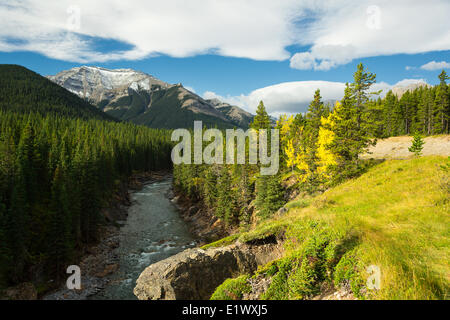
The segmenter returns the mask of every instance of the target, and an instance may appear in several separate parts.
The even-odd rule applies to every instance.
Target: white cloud
[[[291,58],[291,67],[301,69],[328,70],[357,58],[400,53],[418,53],[439,50],[450,50],[450,33],[444,31],[450,29],[450,1],[446,0],[363,0],[359,1],[341,0],[219,0],[215,1],[199,0],[173,0],[169,1],[143,0],[120,1],[116,0],[70,0],[48,1],[32,0],[10,1],[0,0],[0,51],[22,50],[38,52],[53,58],[83,63],[126,59],[133,60],[160,54],[183,57],[206,53],[213,53],[226,56],[243,57],[259,60],[283,60]],[[99,50],[97,38],[119,41],[129,45],[130,49],[122,50]],[[291,57],[285,48],[292,45],[312,47],[307,51],[297,53]]]
[[[400,87],[404,87],[415,84],[422,83],[426,83],[428,82],[424,79],[403,79],[395,84],[394,86]]]
[[[164,54],[176,57],[183,57],[210,52],[226,56],[245,57],[257,60],[284,60],[291,56],[284,48],[291,44],[296,29],[294,22],[296,17],[293,13],[301,13],[301,7],[296,0],[273,1],[269,0],[228,0],[224,1],[184,0],[161,1],[151,0],[131,0],[127,1],[109,0],[83,0],[75,1],[63,0],[55,1],[23,0],[9,3],[0,0],[0,50],[5,51],[24,50],[38,52],[53,58],[78,62],[102,62],[110,60],[127,59],[133,60],[153,55]],[[131,49],[119,51],[105,51],[98,48],[98,42],[94,41],[97,37],[126,43]]]
[[[211,99],[215,98],[243,108],[249,112],[255,113],[257,106],[262,99],[269,114],[276,117],[282,114],[294,114],[306,111],[313,97],[316,90],[320,88],[323,101],[334,101],[342,99],[345,87],[345,83],[340,82],[320,81],[297,81],[295,82],[287,82],[273,85],[258,89],[253,91],[247,95],[242,94],[238,96],[222,96],[210,91],[205,92],[202,96],[206,99]],[[383,82],[375,83],[372,87],[372,92],[376,92],[381,91],[380,96],[382,97],[395,86],[406,86],[412,84],[426,82],[424,79],[405,79],[393,85]]]
[[[404,53],[411,54],[442,50],[450,50],[450,32],[444,32],[450,30],[450,20],[447,15],[450,10],[450,0],[432,0],[428,1],[416,0],[378,0],[344,1],[322,0],[312,7],[318,18],[310,24],[299,37],[298,41],[305,46],[311,45],[310,50],[293,55],[290,62],[292,68],[304,70],[310,69],[319,70],[326,70],[359,58]]]
[[[254,113],[258,104],[262,100],[270,114],[275,116],[282,113],[297,113],[306,111],[307,108],[313,97],[315,90],[320,89],[323,100],[334,100],[342,98],[346,84],[339,82],[317,81],[298,81],[296,82],[287,82],[273,85],[255,90],[247,95],[242,94],[238,96],[221,96],[209,91],[204,93],[203,97],[209,99],[215,98],[241,107],[250,112]]]
[[[450,63],[448,62],[442,61],[440,62],[432,61],[425,64],[420,67],[421,69],[429,71],[446,69],[450,68]]]

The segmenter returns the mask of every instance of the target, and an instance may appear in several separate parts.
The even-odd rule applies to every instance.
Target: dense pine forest
[[[149,128],[128,123],[118,123],[66,90],[24,68],[15,66],[2,66],[0,80],[0,276],[0,288],[32,279],[39,273],[46,279],[58,279],[68,265],[75,262],[81,249],[87,244],[96,241],[98,226],[104,222],[100,210],[111,197],[115,190],[134,172],[171,168],[170,153],[171,145],[169,131]]]
[[[117,121],[116,119],[99,110],[82,99],[44,77],[26,68],[16,65],[0,65],[0,110],[5,110],[19,112],[30,112],[39,113],[44,115],[49,114],[86,119],[100,119]]]
[[[76,251],[85,245],[96,240],[98,226],[101,221],[100,210],[105,201],[109,199],[122,180],[136,171],[146,171],[170,168],[170,137],[166,131],[141,127],[131,124],[122,124],[97,120],[78,120],[52,116],[42,116],[38,114],[23,114],[0,111],[0,221],[0,278],[4,285],[26,280],[33,275],[31,267],[38,265],[44,268],[48,277],[59,274],[75,256]]]
[[[202,202],[211,212],[231,226],[247,226],[255,221],[270,217],[291,198],[299,192],[310,195],[323,191],[350,178],[357,177],[366,171],[376,161],[359,159],[358,155],[363,153],[380,138],[409,134],[426,135],[448,134],[450,114],[450,89],[446,82],[448,77],[444,70],[439,76],[440,84],[436,86],[422,87],[405,93],[399,98],[390,91],[384,98],[377,98],[378,92],[372,92],[371,87],[376,81],[376,75],[370,72],[361,63],[354,74],[354,80],[346,86],[344,97],[332,109],[321,100],[320,89],[316,91],[307,113],[280,117],[276,126],[280,131],[280,170],[276,176],[261,176],[257,165],[177,165],[174,169],[175,186],[192,200]],[[256,130],[270,128],[270,120],[262,101],[257,110],[257,114],[251,127]]]

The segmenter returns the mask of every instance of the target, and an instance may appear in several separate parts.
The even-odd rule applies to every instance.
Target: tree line
[[[378,137],[386,137],[402,135],[409,135],[417,132],[425,135],[450,134],[449,124],[450,112],[450,88],[446,82],[449,78],[444,69],[439,76],[439,84],[435,86],[422,86],[414,90],[407,91],[399,98],[391,91],[387,93],[385,98],[371,101],[368,106],[368,110],[371,114],[375,128],[374,135]]]
[[[370,160],[360,160],[359,155],[367,151],[370,146],[376,144],[377,139],[400,135],[417,134],[432,135],[449,133],[450,102],[450,89],[446,82],[448,76],[444,70],[439,76],[440,82],[437,86],[424,86],[405,93],[399,98],[390,91],[384,98],[377,98],[380,92],[372,92],[371,88],[376,81],[376,75],[368,71],[363,65],[359,63],[351,84],[347,82],[343,98],[332,108],[322,100],[320,90],[316,91],[306,113],[280,116],[275,127],[280,130],[280,169],[277,175],[263,176],[259,174],[259,165],[175,165],[174,170],[174,186],[194,201],[199,201],[208,209],[231,226],[248,226],[254,215],[260,220],[269,217],[286,203],[289,189],[294,189],[309,194],[323,191],[332,186],[359,175],[376,161]],[[270,128],[272,123],[261,101],[251,127],[256,130]]]

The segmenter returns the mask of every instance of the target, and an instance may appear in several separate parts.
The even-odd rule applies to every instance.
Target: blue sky
[[[439,69],[430,71],[417,68],[431,61],[441,61],[450,60],[450,51],[437,51],[421,54],[404,54],[357,59],[347,64],[328,71],[300,70],[290,68],[289,61],[257,61],[249,59],[225,57],[214,55],[202,55],[186,58],[175,58],[164,56],[150,58],[134,61],[119,61],[103,63],[83,64],[52,59],[38,53],[28,52],[0,52],[0,59],[1,63],[19,64],[43,75],[52,75],[64,70],[83,65],[94,65],[109,68],[131,68],[148,73],[164,81],[171,83],[181,83],[192,88],[198,93],[213,91],[223,96],[232,95],[246,94],[256,89],[283,82],[293,81],[316,80],[351,82],[357,63],[362,62],[372,72],[376,73],[378,81],[383,81],[394,84],[404,79],[423,79],[432,84],[438,83],[438,74],[442,71]],[[412,70],[405,70],[406,66],[417,66]]]
[[[320,87],[325,98],[337,99],[342,83],[350,81],[357,64],[361,62],[377,75],[379,88],[387,90],[395,84],[419,81],[435,84],[442,68],[449,69],[450,63],[450,2],[443,0],[421,1],[417,0],[375,1],[322,0],[318,1],[284,0],[277,2],[263,0],[229,1],[191,0],[188,4],[180,0],[161,2],[137,0],[111,6],[109,1],[59,1],[55,3],[24,0],[16,4],[7,4],[0,0],[0,62],[20,64],[43,75],[49,75],[81,65],[94,65],[109,68],[131,68],[145,72],[169,83],[180,83],[206,98],[217,97],[253,111],[259,99],[264,99],[271,113],[292,112],[290,104],[307,104],[315,87]]]

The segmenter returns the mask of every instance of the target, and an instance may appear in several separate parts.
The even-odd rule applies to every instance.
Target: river
[[[180,216],[178,210],[166,196],[172,184],[171,178],[145,185],[141,190],[131,194],[133,203],[129,210],[129,214],[125,224],[121,228],[119,234],[120,243],[115,252],[119,258],[119,267],[117,271],[108,277],[109,282],[104,289],[88,299],[136,299],[133,293],[136,281],[143,270],[151,264],[169,257],[187,248],[196,246],[195,238],[190,234],[185,221]]]

